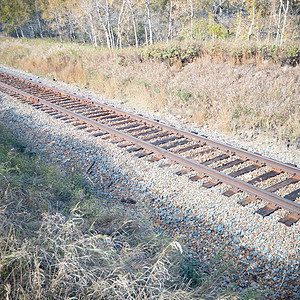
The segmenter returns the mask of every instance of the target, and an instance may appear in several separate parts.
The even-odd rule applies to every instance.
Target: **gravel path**
[[[222,184],[208,190],[200,186],[208,179],[192,182],[188,179],[190,175],[176,176],[175,172],[184,168],[174,164],[168,167],[163,167],[167,160],[149,162],[147,157],[140,159],[113,144],[107,139],[96,138],[83,130],[78,130],[74,127],[0,93],[0,118],[7,126],[12,127],[26,143],[31,151],[42,153],[65,166],[75,166],[86,170],[95,162],[90,177],[96,188],[105,185],[109,191],[108,197],[124,202],[124,205],[134,213],[142,213],[143,210],[147,211],[159,230],[167,232],[171,235],[180,236],[190,251],[190,256],[200,260],[204,270],[211,271],[211,261],[233,263],[240,274],[239,278],[234,278],[238,284],[237,290],[261,284],[262,289],[268,289],[267,297],[273,299],[300,299],[299,279],[300,237],[300,222],[289,228],[277,221],[285,213],[280,210],[265,218],[253,213],[266,204],[257,200],[244,208],[235,203],[246,196],[241,192],[229,198],[220,195],[230,187]],[[267,141],[263,146],[254,141],[250,147],[244,139],[242,146],[236,137],[227,139],[223,136],[195,126],[186,124],[172,116],[160,116],[165,122],[186,129],[191,129],[229,143],[244,147],[270,157],[293,163],[299,164],[299,152],[281,145],[270,148]],[[80,93],[71,86],[55,83],[56,88],[63,86],[65,90]],[[111,101],[114,105],[134,112],[134,110],[123,107],[115,101]],[[150,117],[158,117],[149,113],[141,112]],[[38,79],[44,83],[50,83],[45,79]],[[96,97],[91,92],[87,97]],[[118,198],[120,193],[124,195],[123,199]],[[99,178],[107,178],[106,182]]]

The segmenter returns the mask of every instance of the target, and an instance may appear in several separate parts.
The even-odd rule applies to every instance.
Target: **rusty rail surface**
[[[202,164],[157,146],[138,138],[106,125],[46,100],[28,93],[4,83],[0,82],[0,86],[5,90],[9,90],[36,103],[42,104],[60,113],[71,117],[118,137],[149,151],[155,153],[181,165],[187,168],[198,172],[204,175],[209,176],[216,180],[227,184],[238,190],[244,191],[248,194],[250,199],[254,199],[258,198],[266,201],[272,204],[275,209],[281,208],[291,213],[291,217],[294,223],[300,219],[300,204],[267,191],[228,175]],[[45,88],[53,90],[62,95],[67,95],[72,99],[79,100],[86,104],[93,105],[102,109],[112,111],[118,114],[164,130],[168,132],[179,134],[186,138],[201,142],[214,148],[222,150],[228,153],[233,153],[245,159],[246,158],[257,163],[271,167],[279,171],[283,171],[292,174],[295,179],[299,180],[300,176],[300,169],[266,157],[251,153],[245,150],[236,148],[226,144],[215,141],[205,137],[169,126],[160,122],[151,120],[142,116],[135,115],[116,108],[69,93],[60,90],[40,83],[36,83],[23,78],[20,79],[27,82]],[[11,73],[10,76],[16,76]]]

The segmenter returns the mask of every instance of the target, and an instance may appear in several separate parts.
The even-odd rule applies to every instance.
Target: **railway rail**
[[[265,217],[280,209],[284,209],[288,213],[278,221],[290,227],[300,219],[300,168],[287,164],[226,144],[210,139],[205,136],[192,132],[185,131],[163,123],[158,120],[151,120],[141,115],[137,115],[73,94],[0,70],[0,91],[33,105],[36,109],[45,111],[54,117],[66,122],[71,123],[79,129],[86,130],[95,136],[105,138],[110,135],[114,137],[114,142],[140,158],[148,156],[152,162],[166,157],[171,163],[177,163],[184,167],[177,175],[195,173],[189,179],[196,182],[206,177],[211,178],[202,185],[206,188],[211,188],[223,182],[231,187],[222,194],[229,197],[241,191],[246,192],[248,196],[238,202],[241,205],[245,206],[257,199],[264,200],[267,204],[256,212]]]

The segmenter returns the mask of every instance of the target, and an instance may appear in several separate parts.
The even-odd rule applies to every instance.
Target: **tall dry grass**
[[[42,158],[32,153],[0,124],[0,299],[201,299],[224,299],[232,295],[232,299],[238,299],[227,286],[223,286],[226,270],[217,270],[212,264],[213,274],[202,273],[201,264],[191,260],[179,242],[165,237],[155,232],[150,221],[140,213],[137,218],[131,211],[126,212],[119,202],[113,202],[95,193],[78,170],[64,170],[57,166],[44,162]]]
[[[246,133],[251,136],[263,133],[271,135],[276,139],[289,140],[297,144],[300,140],[300,131],[298,101],[300,97],[299,84],[299,66],[281,65],[280,62],[290,59],[285,56],[296,57],[297,48],[287,47],[288,50],[277,50],[271,46],[252,46],[230,42],[222,44],[209,44],[201,46],[199,52],[191,52],[191,60],[167,58],[166,54],[173,52],[161,44],[156,50],[144,50],[140,53],[133,49],[126,49],[113,51],[93,49],[92,47],[74,44],[60,44],[53,41],[41,40],[20,40],[1,38],[0,59],[2,63],[29,71],[44,76],[61,80],[94,90],[109,98],[118,98],[132,106],[141,107],[166,113],[176,114],[201,125],[205,124],[214,129],[237,133]],[[282,52],[282,60],[274,62],[272,57]]]

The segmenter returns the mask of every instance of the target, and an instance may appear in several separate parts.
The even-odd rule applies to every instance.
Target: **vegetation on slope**
[[[12,39],[1,37],[0,62],[9,66],[20,68],[38,75],[60,80],[99,92],[108,98],[118,98],[132,106],[141,106],[164,113],[171,113],[201,125],[207,125],[214,129],[245,134],[251,137],[261,133],[271,135],[276,139],[299,144],[300,136],[299,112],[297,106],[299,78],[298,74],[300,52],[298,44],[285,44],[279,47],[273,44],[251,43],[239,43],[227,41],[210,41],[199,44],[190,42],[186,43],[157,44],[139,49],[128,48],[119,50],[99,50],[87,45],[80,45],[72,43],[60,43],[49,40]]]

